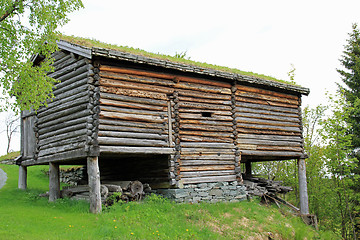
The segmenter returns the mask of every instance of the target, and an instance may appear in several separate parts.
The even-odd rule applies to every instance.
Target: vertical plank
[[[307,189],[306,170],[306,163],[304,158],[299,158],[298,161],[298,175],[299,187],[300,207],[300,213],[303,214],[309,214],[308,196]]]
[[[173,147],[172,132],[172,124],[171,109],[171,102],[169,98],[167,110],[168,110],[168,135],[169,143],[169,147]]]
[[[93,213],[101,213],[102,209],[101,201],[100,186],[100,174],[98,161],[98,157],[88,157],[87,160],[88,177],[88,181],[90,196],[90,212]]]
[[[23,166],[20,165],[19,168],[19,173],[18,184],[18,188],[24,190],[27,188],[27,167]]]
[[[57,163],[49,162],[49,201],[52,202],[56,201],[56,199],[60,198],[60,183],[59,168],[59,164]]]

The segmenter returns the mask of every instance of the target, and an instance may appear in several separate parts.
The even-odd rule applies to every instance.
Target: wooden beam
[[[51,162],[49,164],[49,201],[52,202],[56,201],[56,199],[60,198],[60,185],[59,168],[59,164]]]
[[[90,192],[89,191],[90,197],[90,212],[93,213],[98,214],[96,213],[101,213],[102,209],[101,201],[100,186],[100,174],[98,162],[98,157],[88,157],[87,160],[88,181],[88,184]]]
[[[307,188],[306,169],[306,163],[304,158],[299,158],[298,161],[298,174],[299,188],[300,208],[300,213],[303,214],[309,214],[309,210],[308,197]]]
[[[27,167],[25,166],[21,166],[20,164],[19,169],[19,173],[18,184],[18,188],[24,190],[27,188]]]

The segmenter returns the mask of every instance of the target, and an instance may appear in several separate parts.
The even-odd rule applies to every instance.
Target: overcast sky
[[[312,1],[273,0],[255,1],[210,1],[192,0],[172,1],[166,0],[162,1],[152,0],[134,1],[108,0],[83,0],[85,8],[70,15],[70,22],[60,30],[63,34],[92,38],[109,43],[137,48],[156,53],[161,53],[171,55],[186,51],[188,56],[193,60],[235,68],[245,71],[250,71],[275,77],[280,79],[289,80],[287,74],[291,69],[291,64],[295,65],[295,81],[302,86],[310,88],[310,95],[303,98],[303,105],[315,106],[322,103],[326,104],[325,91],[334,93],[336,89],[336,82],[340,82],[340,77],[335,68],[340,68],[339,60],[351,30],[352,23],[360,23],[360,0],[324,1],[320,0]],[[0,145],[0,154],[5,153],[5,146]],[[19,144],[14,142],[12,149],[19,149]],[[2,133],[1,138],[6,138]]]

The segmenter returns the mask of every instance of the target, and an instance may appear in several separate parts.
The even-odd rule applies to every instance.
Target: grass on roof
[[[58,36],[60,39],[76,44],[90,48],[95,47],[108,49],[130,53],[147,57],[155,58],[169,61],[179,63],[200,67],[212,69],[220,71],[228,72],[242,75],[255,77],[261,79],[279,82],[292,85],[297,85],[292,82],[287,81],[274,78],[274,77],[264,75],[251,72],[242,71],[238,69],[225,67],[191,60],[184,58],[172,56],[167,55],[158,53],[153,53],[149,52],[136,48],[105,43],[98,41],[98,40],[79,37],[63,35],[62,34]]]

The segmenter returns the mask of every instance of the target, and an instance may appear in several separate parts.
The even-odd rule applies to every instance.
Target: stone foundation
[[[236,202],[247,199],[247,194],[245,186],[241,185],[236,181],[232,182],[205,183],[194,184],[192,185],[184,185],[184,188],[180,189],[157,189],[156,192],[176,202],[183,203],[188,203],[209,202],[213,203],[218,202]]]

